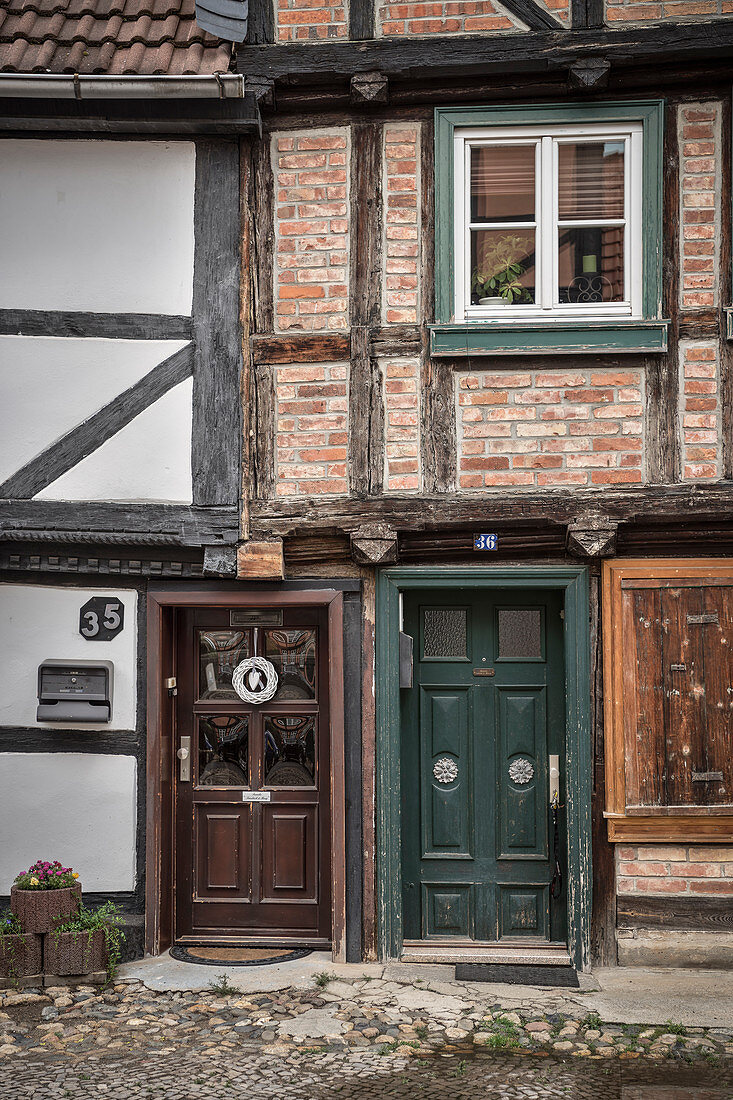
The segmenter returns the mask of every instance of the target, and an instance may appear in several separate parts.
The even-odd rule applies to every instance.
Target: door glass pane
[[[559,220],[589,220],[622,219],[624,215],[624,141],[610,141],[606,142],[577,142],[559,144]]]
[[[475,146],[471,148],[471,222],[535,222],[535,145],[513,145],[509,146]]]
[[[316,631],[313,629],[265,630],[265,655],[273,664],[278,674],[278,688],[275,696],[275,700],[310,699],[315,698],[316,655]]]
[[[496,305],[515,305],[530,304],[535,301],[536,270],[535,229],[515,229],[471,230],[471,304],[493,304],[481,301],[487,298],[497,298]]]
[[[423,609],[423,659],[456,658],[466,659],[467,655],[467,625],[468,617],[466,608],[430,607]]]
[[[561,226],[559,230],[559,275],[558,298],[560,303],[580,304],[624,301],[624,230],[623,226],[569,228]]]
[[[264,786],[311,787],[315,785],[316,764],[315,749],[315,718],[311,716],[268,716],[264,722]]]
[[[248,740],[249,724],[247,716],[222,715],[199,718],[198,786],[237,787],[245,787],[249,785],[248,776]]]
[[[540,609],[509,608],[498,610],[498,659],[531,659],[535,660],[542,659],[542,613]]]
[[[237,665],[251,654],[250,631],[208,630],[199,632],[200,668],[199,699],[237,699],[238,697],[232,686],[232,674]]]

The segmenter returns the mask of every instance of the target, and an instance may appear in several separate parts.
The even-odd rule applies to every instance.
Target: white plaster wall
[[[185,345],[186,341],[150,341],[0,336],[0,481],[5,479],[50,445],[141,379],[156,366]]]
[[[195,147],[191,142],[3,139],[0,143],[0,237],[3,259],[0,269],[0,307],[91,311],[187,314],[191,313],[193,265],[193,207],[195,172]]]
[[[193,381],[189,378],[180,383],[137,416],[131,422],[70,470],[37,494],[35,499],[77,501],[114,501],[178,503],[189,504],[192,500],[191,450]]]
[[[120,588],[58,588],[44,586],[0,584],[0,726],[20,726],[57,730],[61,740],[65,729],[106,730],[130,730],[135,728],[137,677],[137,592]],[[111,723],[40,723],[36,721],[38,667],[45,659],[111,660],[114,664],[113,702]],[[125,607],[124,629],[111,641],[88,641],[78,633],[80,607],[93,596],[113,596],[121,599]],[[6,758],[0,753],[0,768]],[[0,849],[4,841],[0,833]]]
[[[8,894],[14,877],[40,859],[57,860],[78,872],[83,889],[93,891],[129,891],[135,887],[136,814],[136,762],[134,757],[60,752],[56,753],[0,753],[0,894]]]

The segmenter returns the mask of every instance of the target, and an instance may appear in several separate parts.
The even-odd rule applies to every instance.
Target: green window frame
[[[664,99],[583,104],[517,105],[494,107],[441,108],[435,109],[435,163],[436,323],[431,326],[431,355],[453,357],[492,354],[558,354],[608,351],[613,352],[666,353],[668,321],[662,317],[662,210]],[[464,320],[455,316],[455,131],[460,128],[577,125],[633,123],[642,125],[642,190],[641,213],[642,236],[641,317],[522,318]]]

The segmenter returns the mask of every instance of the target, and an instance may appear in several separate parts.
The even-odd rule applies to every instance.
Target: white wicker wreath
[[[254,656],[244,660],[237,665],[232,674],[232,685],[237,694],[243,701],[255,704],[267,702],[273,698],[277,690],[278,684],[278,675],[272,663],[261,656]],[[252,690],[257,686],[259,690]]]

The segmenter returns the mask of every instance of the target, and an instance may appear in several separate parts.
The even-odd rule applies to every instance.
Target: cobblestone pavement
[[[0,993],[0,1100],[166,1097],[170,1100],[216,1100],[243,1095],[290,1100],[387,1100],[391,1098],[536,1100],[558,1097],[581,1100],[733,1100],[733,1033],[719,1029],[688,1028],[662,1023],[654,1028],[607,1023],[576,1006],[575,1015],[551,1011],[552,1005],[533,1010],[530,996],[513,1012],[492,1003],[485,987],[461,983],[329,980],[325,973],[310,988],[244,995],[238,990],[155,993],[138,982],[119,984],[105,991],[89,987]]]

